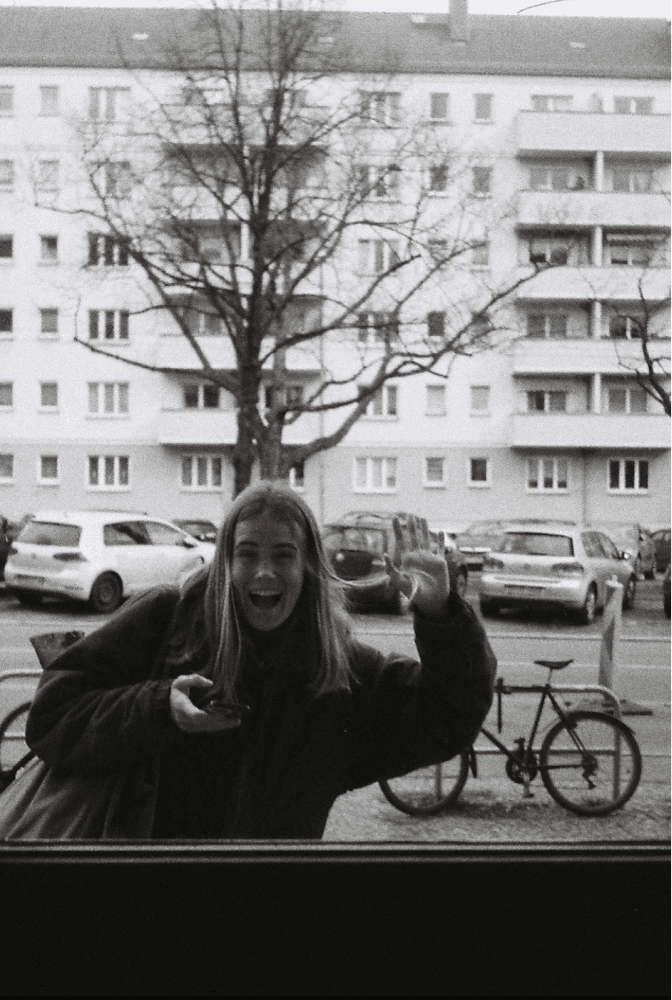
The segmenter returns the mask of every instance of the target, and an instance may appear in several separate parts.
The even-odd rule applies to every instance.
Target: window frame
[[[14,85],[4,85],[0,85],[0,117],[5,118],[14,117],[15,113],[15,89]],[[4,108],[3,106],[3,102],[1,98],[6,95],[8,99]]]
[[[529,389],[524,391],[526,392],[526,408],[525,413],[533,415],[550,415],[558,413],[568,413],[567,404],[570,394],[566,389]],[[543,392],[543,399],[544,405],[543,409],[534,409],[530,408],[530,396],[534,394],[539,394]],[[564,397],[564,408],[560,409],[551,408],[552,396],[560,396]]]
[[[395,383],[385,383],[378,389],[369,402],[365,411],[361,418],[365,420],[382,421],[397,421],[399,418],[399,386]],[[376,412],[378,407],[381,412]]]
[[[6,308],[0,308],[0,318],[4,319],[5,315],[9,317],[9,328],[5,330],[1,328],[3,323],[0,323],[0,340],[10,340],[14,338],[14,309],[12,308],[4,309]]]
[[[544,340],[552,340],[563,341],[568,339],[569,323],[569,313],[558,311],[538,312],[530,310],[526,310],[525,314],[526,330],[525,335],[527,339]],[[543,322],[544,330],[543,335],[539,335],[530,333],[530,321],[532,317],[543,318]],[[553,321],[559,319],[564,320],[564,333],[560,335],[552,334]]]
[[[44,117],[60,117],[60,89],[59,85],[39,85],[40,99],[40,109],[37,116]],[[45,99],[47,94],[51,95],[56,98],[51,102]],[[50,105],[55,110],[49,110]]]
[[[127,492],[131,491],[132,475],[132,461],[130,455],[118,454],[87,454],[85,464],[85,490],[93,492]],[[93,458],[97,460],[99,484],[91,484],[91,462]],[[114,484],[105,483],[106,463],[111,460],[113,464],[113,472]],[[122,484],[121,479],[122,462],[125,462],[127,482]]]
[[[59,336],[59,311],[58,307],[39,307],[40,319],[40,326],[39,337],[46,339],[57,339]],[[45,330],[45,318],[46,314],[54,314],[55,320],[55,328],[52,330]]]
[[[87,419],[128,419],[130,415],[130,382],[88,381],[87,386],[87,408],[86,415]],[[113,410],[105,410],[108,392],[111,387]],[[91,405],[94,387],[95,386],[96,408],[91,410]],[[126,406],[124,410],[121,405]]]
[[[445,124],[450,122],[450,92],[443,91],[439,92],[434,91],[429,93],[429,114],[428,118],[431,123],[440,123]],[[445,107],[445,114],[434,114],[435,106],[435,99],[439,98],[444,99]]]
[[[606,384],[605,391],[606,414],[639,415],[646,415],[648,412],[648,395],[642,387],[637,385],[625,385],[621,386],[614,384]],[[621,410],[611,408],[611,395],[612,391],[620,391],[625,393],[625,408]],[[644,405],[644,410],[632,410],[632,394],[633,392],[642,394]]]
[[[491,93],[484,93],[474,93],[474,122],[481,123],[492,122],[493,118],[492,110],[493,112],[494,95]],[[479,98],[481,99],[488,98],[488,114],[485,116],[479,116],[478,112]]]
[[[568,457],[560,456],[540,455],[527,457],[525,464],[525,492],[532,494],[568,494],[571,488],[570,481],[570,475],[571,463]],[[544,463],[552,462],[552,486],[548,488],[545,487]],[[533,462],[538,466],[536,471],[537,487],[530,486],[530,468]],[[559,464],[565,462],[565,486],[557,485],[561,480],[558,468]]]
[[[489,456],[479,455],[467,457],[467,482],[468,488],[474,488],[479,489],[491,487],[491,460]],[[485,480],[477,480],[473,478],[474,469],[473,462],[485,462]]]
[[[430,418],[439,417],[445,417],[447,414],[446,397],[446,387],[445,383],[427,383],[425,386],[425,416]],[[435,409],[429,404],[432,397],[437,401],[437,405]],[[441,391],[440,396],[437,390]]]
[[[15,481],[15,457],[14,453],[6,452],[2,452],[0,455],[0,484],[7,485],[12,485]],[[3,465],[3,459],[8,459],[11,470],[10,474],[7,476],[3,475],[2,469]]]
[[[123,241],[116,239],[111,234],[90,232],[87,235],[88,247],[87,266],[108,268],[113,267],[128,267],[130,258],[128,247]]]
[[[41,486],[56,486],[60,485],[61,477],[61,469],[60,456],[57,454],[41,454],[37,456],[37,484]],[[53,459],[56,463],[56,475],[53,477],[44,477],[44,461]]]
[[[184,382],[182,385],[182,409],[192,411],[213,410],[217,410],[221,409],[221,387],[208,382]],[[206,405],[206,390],[215,389],[217,393],[217,404],[214,406]],[[197,395],[196,406],[187,405],[187,391],[196,389]]]
[[[530,98],[532,106],[532,111],[536,113],[554,113],[571,112],[573,108],[574,95],[568,94],[531,94]],[[535,107],[535,102],[546,102],[548,106],[544,107]],[[565,102],[567,106],[554,106],[558,103]]]
[[[493,175],[493,170],[492,166],[486,165],[477,165],[472,168],[471,195],[475,197],[482,198],[487,198],[492,196]],[[482,186],[480,181],[486,182]]]
[[[2,233],[4,234],[0,234],[0,242],[8,244],[10,252],[9,254],[3,254],[0,258],[0,265],[6,265],[13,264],[14,260],[14,234]]]
[[[40,399],[39,408],[40,412],[47,412],[49,413],[58,412],[59,408],[59,385],[58,381],[40,381]],[[44,389],[49,386],[55,387],[55,402],[51,404],[44,402]]]
[[[104,343],[120,345],[130,343],[130,311],[126,309],[103,309],[88,309],[87,340],[103,344]],[[113,317],[112,323],[113,331],[113,337],[107,337],[106,333],[110,325],[107,318],[110,313]],[[97,318],[95,324],[97,333],[95,337],[91,337],[92,325],[92,317],[95,313]],[[120,335],[125,331],[125,336]]]
[[[607,493],[622,495],[647,495],[650,490],[650,475],[651,469],[649,459],[643,459],[639,457],[619,457],[606,459],[606,481]],[[624,485],[626,480],[627,466],[630,462],[634,463],[634,481],[638,484],[631,488]],[[619,484],[616,488],[611,486],[611,465],[617,463],[619,467]],[[641,487],[640,485],[642,466],[646,466],[646,487]]]
[[[9,412],[13,411],[15,405],[14,382],[12,381],[7,381],[3,382],[0,382],[0,392],[7,387],[9,388],[9,397],[10,401],[7,403],[2,403],[0,400],[0,412]]]
[[[354,493],[381,494],[393,494],[398,492],[398,458],[394,455],[384,454],[382,455],[359,455],[353,457],[352,476],[352,487]],[[372,472],[376,461],[381,461],[381,476],[382,486],[372,486],[373,478]],[[358,463],[365,463],[366,478],[365,486],[358,485]],[[390,469],[394,469],[394,486],[386,485],[390,479]]]
[[[470,384],[470,389],[469,412],[471,416],[491,416],[490,406],[491,394],[491,385],[487,384]],[[476,407],[474,404],[474,390],[485,391],[485,407]]]
[[[445,456],[433,455],[426,455],[423,459],[423,487],[429,489],[445,489],[447,485],[446,472],[446,460]],[[441,462],[441,480],[430,479],[428,474],[430,462]]]
[[[378,238],[363,238],[358,240],[358,256],[361,273],[370,276],[378,274],[386,274],[399,261],[400,239],[387,240]],[[381,266],[377,267],[380,259]]]
[[[0,161],[0,192],[13,192],[16,180],[15,160],[2,158]],[[6,170],[6,179],[3,179],[3,174]]]
[[[400,125],[401,115],[401,92],[396,91],[366,90],[359,91],[359,111],[361,116],[365,121],[365,127],[394,127]]]
[[[45,265],[54,266],[59,264],[59,238],[58,234],[39,234],[40,246],[39,265]],[[53,241],[53,248],[51,245],[50,241]]]
[[[60,188],[60,159],[48,159],[45,157],[38,160],[36,166],[37,167],[35,181],[36,190],[50,193],[57,192]],[[47,176],[50,171],[54,175],[49,179]],[[49,172],[46,168],[52,168]]]
[[[123,121],[129,108],[120,106],[119,94],[125,95],[130,103],[131,88],[127,86],[110,85],[112,86],[88,86],[88,105],[87,118],[88,122],[97,124]]]
[[[225,485],[225,472],[226,462],[225,455],[221,453],[217,454],[203,451],[185,451],[180,453],[179,474],[179,487],[180,491],[192,493],[221,492]],[[199,463],[203,463],[206,471],[206,480],[204,484],[199,483]],[[191,470],[190,474],[191,482],[185,484],[185,465],[188,461]],[[215,465],[219,461],[219,484],[216,483]]]

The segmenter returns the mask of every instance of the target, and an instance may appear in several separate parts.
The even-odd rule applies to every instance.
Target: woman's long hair
[[[299,604],[307,608],[308,632],[305,645],[309,655],[310,687],[316,696],[350,688],[350,632],[340,584],[328,566],[317,523],[309,507],[299,495],[283,483],[263,480],[247,488],[235,499],[218,532],[215,555],[209,569],[192,578],[182,595],[167,656],[170,663],[183,664],[195,658],[207,658],[206,672],[214,681],[217,690],[226,700],[235,700],[235,692],[247,646],[245,626],[235,600],[231,580],[234,536],[237,524],[268,511],[298,532],[305,559],[305,575]]]

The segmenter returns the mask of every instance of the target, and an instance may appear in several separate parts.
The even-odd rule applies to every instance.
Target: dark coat
[[[491,704],[496,661],[483,629],[472,609],[452,594],[442,621],[413,617],[420,662],[395,654],[387,655],[355,641],[351,649],[352,691],[313,698],[308,688],[304,638],[297,623],[287,629],[278,647],[247,658],[238,695],[252,708],[239,729],[211,734],[185,734],[172,722],[169,709],[170,685],[175,675],[201,671],[199,664],[166,669],[161,650],[179,595],[176,589],[163,587],[132,600],[99,629],[74,644],[44,670],[27,723],[27,743],[48,765],[77,772],[146,771],[148,761],[159,758],[158,794],[152,831],[135,831],[135,836],[206,838],[321,838],[334,799],[345,792],[455,755],[473,740]]]

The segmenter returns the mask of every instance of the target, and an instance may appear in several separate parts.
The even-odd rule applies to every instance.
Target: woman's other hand
[[[240,727],[240,718],[233,718],[222,713],[204,711],[196,706],[189,696],[190,690],[194,688],[206,689],[213,687],[213,681],[199,674],[179,675],[172,683],[170,694],[170,713],[173,720],[182,731],[189,733],[215,732]]]
[[[445,559],[426,550],[416,550],[403,555],[401,569],[395,568],[387,555],[385,558],[388,571],[392,576],[397,578],[398,584],[403,593],[411,600],[413,605],[420,614],[427,617],[440,617],[445,611],[450,591],[450,584],[447,565]]]

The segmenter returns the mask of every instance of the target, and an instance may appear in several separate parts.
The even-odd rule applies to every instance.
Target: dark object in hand
[[[230,702],[226,701],[216,694],[213,694],[210,690],[196,689],[192,688],[190,691],[190,697],[193,703],[204,712],[211,713],[219,713],[231,718],[235,718],[239,719],[250,710],[248,705],[235,702]]]

